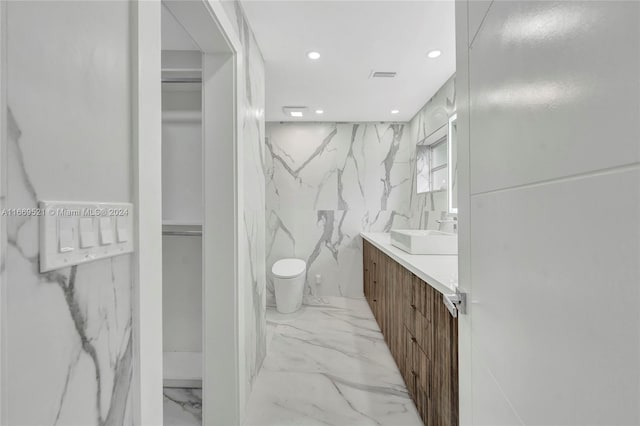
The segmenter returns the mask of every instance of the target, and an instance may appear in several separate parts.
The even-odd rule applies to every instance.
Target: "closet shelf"
[[[170,223],[164,222],[162,228],[162,234],[169,236],[202,236],[202,224],[184,223],[178,223],[174,222]]]
[[[162,122],[188,122],[197,123],[202,121],[202,115],[201,111],[195,110],[189,111],[187,110],[183,111],[176,110],[172,111],[164,111],[162,114]]]
[[[185,221],[167,220],[163,220],[162,225],[165,226],[187,226],[198,227],[202,227],[202,222]]]

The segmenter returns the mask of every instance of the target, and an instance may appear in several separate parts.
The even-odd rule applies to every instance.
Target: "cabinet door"
[[[415,376],[413,371],[414,355],[415,346],[413,337],[410,331],[405,326],[403,329],[403,351],[404,361],[403,363],[404,367],[401,372],[410,395],[413,399],[415,393],[416,383]]]
[[[395,287],[395,276],[399,265],[391,258],[383,254],[384,259],[382,263],[384,268],[383,273],[382,311],[383,332],[385,336],[385,340],[388,346],[392,347],[394,335],[393,330],[393,294]]]
[[[371,275],[370,277],[371,271],[372,260],[371,255],[371,244],[367,241],[363,239],[363,289],[366,300],[371,304]]]
[[[406,275],[408,271],[400,265],[396,263],[396,265],[392,279],[392,285],[391,298],[392,298],[390,315],[391,325],[391,351],[398,366],[402,371],[404,363],[404,357],[402,356],[403,336],[403,307],[404,309],[403,287]]]
[[[378,300],[381,298],[379,293],[381,288],[380,277],[381,272],[380,265],[381,252],[376,248],[372,246],[371,261],[371,296],[370,305],[375,318],[380,326],[381,319],[380,321],[379,305]]]
[[[412,334],[415,334],[415,320],[417,307],[415,303],[415,292],[414,290],[415,282],[413,274],[407,271],[407,274],[403,274],[403,283],[402,287],[403,293],[403,304],[402,315],[404,324]]]
[[[433,307],[436,291],[430,286],[423,281],[416,277],[414,283],[416,297],[415,322],[415,335],[421,348],[425,353],[429,359],[433,359],[434,324],[433,317]]]
[[[435,323],[434,350],[431,386],[431,395],[433,419],[435,425],[458,425],[458,359],[457,354],[458,350],[457,319],[452,317],[444,304],[440,303],[434,303],[434,315],[433,319]]]
[[[429,395],[431,367],[431,363],[427,356],[418,346],[416,350],[416,357],[414,361],[415,364],[413,368],[415,373],[414,374],[416,378],[415,395],[414,399],[421,417],[425,425],[429,425],[431,416],[430,412],[431,408],[430,398]]]

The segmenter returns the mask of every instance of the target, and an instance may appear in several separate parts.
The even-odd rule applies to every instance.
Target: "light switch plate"
[[[93,218],[79,218],[80,226],[80,248],[88,248],[92,247],[96,245],[96,235],[94,227],[94,222]]]
[[[77,222],[76,218],[70,217],[60,217],[57,222],[58,230],[58,236],[57,240],[58,244],[58,253],[67,253],[72,251],[76,248]]]
[[[133,252],[134,245],[131,237],[133,225],[133,205],[128,203],[79,202],[51,201],[39,201],[40,212],[40,273],[96,260]],[[99,219],[109,219],[105,223],[109,224],[108,230],[103,237]],[[119,227],[129,231],[126,239],[120,239]],[[119,235],[116,241],[114,234],[117,230]],[[111,243],[102,243],[110,238]]]
[[[100,245],[108,245],[113,244],[114,240],[113,236],[112,221],[111,217],[100,217],[99,221]]]
[[[127,220],[123,217],[118,217],[117,220],[117,238],[119,243],[125,242],[129,241],[129,225]]]

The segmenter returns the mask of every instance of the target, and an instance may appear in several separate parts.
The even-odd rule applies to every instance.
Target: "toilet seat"
[[[300,259],[291,258],[287,259],[283,259],[276,261],[273,265],[272,269],[272,273],[276,278],[287,279],[294,278],[299,276],[305,272],[306,266],[306,262]]]

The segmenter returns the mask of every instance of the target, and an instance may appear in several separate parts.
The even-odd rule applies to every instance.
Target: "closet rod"
[[[172,230],[163,230],[162,233],[163,235],[180,236],[202,236],[202,231],[186,231]]]
[[[166,77],[162,79],[162,83],[202,83],[202,79],[198,77]]]

